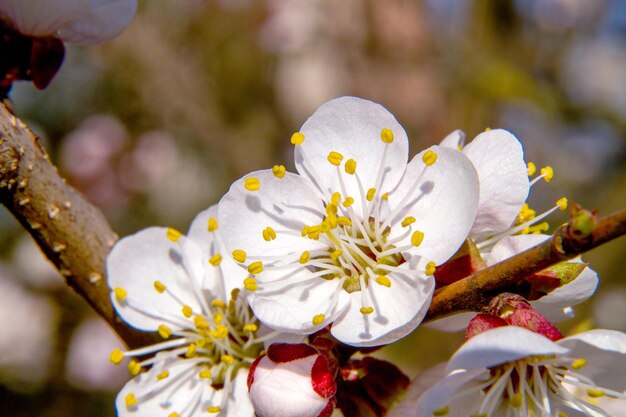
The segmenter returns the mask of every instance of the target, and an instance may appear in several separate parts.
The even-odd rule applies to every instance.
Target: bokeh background
[[[390,110],[410,134],[412,156],[459,127],[471,138],[487,127],[507,127],[523,141],[527,160],[555,167],[555,180],[532,187],[531,205],[542,212],[563,196],[606,214],[626,204],[626,3],[622,0],[382,0],[140,0],[139,14],[120,37],[104,45],[85,47],[69,46],[65,64],[47,91],[37,91],[28,83],[16,84],[11,94],[18,115],[45,138],[46,146],[63,175],[102,209],[116,231],[124,235],[150,225],[169,225],[185,230],[196,213],[219,200],[231,182],[250,171],[281,163],[293,168],[289,137],[321,103],[340,95],[357,95],[380,103]],[[116,391],[129,378],[125,370],[110,365],[107,355],[121,343],[64,283],[8,212],[0,211],[0,416],[115,416],[113,401]],[[577,318],[564,324],[564,330],[591,325],[626,331],[625,238],[585,255],[602,279],[596,298],[577,308]],[[408,338],[377,353],[401,366],[410,375],[447,358],[463,338],[420,328]],[[563,214],[551,218],[553,227],[566,219]]]

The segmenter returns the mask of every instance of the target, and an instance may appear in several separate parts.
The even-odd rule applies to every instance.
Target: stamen
[[[422,160],[426,166],[432,166],[436,161],[438,156],[437,153],[431,150],[427,150],[422,156]]]
[[[258,191],[260,188],[260,181],[258,178],[250,177],[245,179],[244,184],[245,189],[249,191]]]
[[[162,293],[166,291],[167,287],[161,282],[157,280],[153,283],[155,289],[158,293]]]
[[[290,141],[293,145],[298,146],[302,144],[304,142],[305,138],[304,134],[303,134],[299,132],[294,132],[296,133],[293,133],[290,139]]]
[[[247,255],[245,251],[241,250],[235,250],[232,252],[232,256],[234,259],[235,260],[240,263],[244,263],[246,261]]]
[[[280,179],[284,177],[286,172],[286,168],[282,165],[274,165],[272,169],[272,172],[274,176]]]
[[[316,314],[312,319],[312,324],[317,326],[318,325],[322,324],[325,319],[325,315],[323,314]]]
[[[173,242],[177,242],[180,238],[182,235],[180,232],[175,229],[171,228],[168,228],[166,234],[167,238],[171,241]]]
[[[535,174],[536,170],[536,165],[532,162],[528,162],[527,165],[527,174],[529,177]]]
[[[222,255],[218,253],[217,253],[210,258],[209,261],[210,264],[215,267],[219,266],[222,260]]]
[[[333,165],[338,166],[340,166],[342,159],[343,161],[343,156],[340,152],[331,151],[328,156],[327,158],[329,162]]]
[[[262,231],[262,235],[264,240],[267,241],[271,241],[276,239],[276,234],[275,230],[268,226],[267,228]]]
[[[248,266],[248,272],[254,275],[260,274],[263,270],[264,265],[262,261],[255,261]]]
[[[357,165],[356,161],[353,159],[349,159],[345,164],[345,172],[350,175],[352,175],[355,173]]]
[[[388,144],[392,143],[394,139],[394,135],[392,131],[391,130],[387,128],[383,128],[381,131],[381,139],[384,143]]]
[[[114,294],[117,300],[121,302],[123,302],[127,297],[127,292],[124,288],[118,287],[117,286],[114,290]]]
[[[218,222],[217,221],[214,217],[210,217],[208,221],[208,225],[207,227],[209,232],[213,232],[213,231],[217,230],[218,226]]]

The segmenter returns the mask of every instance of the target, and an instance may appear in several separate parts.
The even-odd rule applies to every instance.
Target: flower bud
[[[332,414],[336,403],[335,396],[337,388],[334,376],[330,371],[327,358],[320,354],[318,350],[308,344],[297,344],[277,343],[272,345],[268,348],[267,355],[260,356],[253,364],[248,375],[248,386],[252,403],[258,417],[328,417]]]
[[[518,295],[509,293],[503,293],[493,299],[490,304],[489,308],[489,312],[501,318],[509,325],[523,327],[546,337],[553,341],[558,341],[564,337],[557,328],[546,318],[538,312],[522,297]]]

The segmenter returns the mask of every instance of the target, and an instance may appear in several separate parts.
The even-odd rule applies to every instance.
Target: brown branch
[[[60,177],[37,136],[7,109],[3,102],[0,106],[0,200],[34,238],[42,250],[65,278],[68,284],[90,304],[115,330],[122,339],[131,347],[142,345],[153,339],[153,335],[129,327],[117,316],[109,298],[109,290],[105,277],[105,260],[117,237],[100,211]]]
[[[488,304],[491,298],[499,293],[508,289],[530,274],[535,273],[555,264],[575,257],[620,236],[626,234],[626,210],[622,210],[598,220],[592,233],[588,234],[581,233],[574,227],[572,222],[560,227],[551,238],[538,245],[485,269],[479,271],[468,277],[446,286],[436,291],[425,320],[433,320],[458,311],[479,311]]]

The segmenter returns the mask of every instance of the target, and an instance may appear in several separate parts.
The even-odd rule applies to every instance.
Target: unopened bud
[[[559,330],[546,318],[534,309],[527,300],[517,294],[503,293],[493,299],[489,307],[489,312],[502,318],[507,324],[522,327],[540,334],[554,341],[561,340],[563,336]]]

